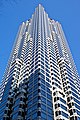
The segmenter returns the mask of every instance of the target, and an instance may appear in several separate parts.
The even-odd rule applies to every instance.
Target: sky
[[[38,5],[38,4],[42,4],[42,5],[45,9],[45,10],[48,14],[50,18],[55,19],[53,20],[58,21],[60,22],[62,26],[67,40],[72,54],[74,60],[77,67],[77,69],[80,76],[80,0],[0,0],[1,1],[0,4],[0,82],[2,79],[2,77],[5,71],[6,66],[8,62],[8,61],[12,48],[14,42],[18,31],[19,25],[24,21],[26,21],[31,18],[32,14],[34,13],[35,9]]]

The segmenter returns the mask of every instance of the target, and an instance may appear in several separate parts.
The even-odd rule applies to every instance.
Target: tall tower
[[[22,25],[20,25],[18,34],[16,38],[8,64],[2,81],[0,87],[0,120],[80,120],[80,82],[78,74],[68,45],[64,34],[60,23],[53,20],[49,18],[47,13],[45,12],[43,7],[39,4],[39,5],[35,10],[34,15],[33,13],[32,18],[27,21],[22,23]]]

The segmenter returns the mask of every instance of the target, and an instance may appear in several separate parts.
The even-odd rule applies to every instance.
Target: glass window
[[[46,119],[46,117],[47,117],[45,113],[42,112],[41,115],[42,118]]]
[[[47,112],[51,114],[53,114],[52,109],[51,110],[48,106],[47,108]]]
[[[34,103],[38,101],[38,98],[36,96],[33,100],[33,104]]]
[[[0,112],[5,109],[6,105],[2,106],[0,106]]]
[[[49,83],[50,81],[48,77],[47,76],[46,79]]]
[[[46,98],[42,97],[41,96],[41,101],[45,103],[46,103]]]
[[[44,70],[41,69],[41,71],[44,75]]]
[[[47,118],[47,120],[53,120],[53,115],[52,117],[48,115]]]
[[[46,86],[50,88],[50,86],[51,88],[50,83],[46,82]]]
[[[41,89],[41,94],[44,96],[46,96],[46,92],[42,90]]]
[[[45,77],[41,72],[40,74],[41,78],[45,79]]]
[[[76,97],[77,98],[78,98],[78,94],[77,96],[73,91],[72,94],[72,95]]]
[[[65,104],[66,104],[66,101],[64,99],[60,98],[60,101]]]
[[[33,96],[37,95],[38,93],[37,89],[36,91],[33,92]]]
[[[80,110],[80,106],[75,103],[75,107]]]
[[[49,74],[51,72],[46,68],[46,70]]]
[[[14,112],[15,111],[19,109],[19,106],[15,106],[14,108]]]
[[[45,84],[45,80],[41,78],[42,79],[40,79],[43,84]]]
[[[4,115],[4,111],[0,113],[0,116],[3,116]]]
[[[74,97],[74,101],[78,104],[80,105],[80,101],[75,98]]]
[[[41,108],[46,111],[46,106],[42,104],[41,103]]]
[[[33,103],[32,99],[31,101],[28,102],[28,106],[32,105]]]
[[[67,107],[65,107],[65,106],[61,104],[61,106],[60,104],[61,108],[67,111]]]
[[[52,107],[52,105],[51,101],[47,100],[47,105],[51,107]]]
[[[13,114],[12,119],[16,119],[18,115],[18,113],[14,113],[16,114]]]
[[[32,115],[32,119],[36,118],[37,116],[37,112],[36,112]]]
[[[44,66],[42,64],[41,67],[42,68],[44,69]]]
[[[62,111],[62,115],[67,118],[68,118],[68,114],[67,114]]]
[[[41,83],[41,87],[44,91],[45,90],[45,86],[42,84]]]
[[[52,96],[51,95],[47,93],[47,98],[51,100],[52,100]]]
[[[52,92],[50,90],[47,86],[46,88],[47,92],[50,93]]]

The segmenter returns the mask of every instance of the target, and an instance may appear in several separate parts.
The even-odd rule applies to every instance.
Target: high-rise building
[[[0,87],[0,120],[80,120],[80,80],[71,53],[67,42],[63,31],[60,23],[53,20],[49,18],[47,13],[45,12],[43,7],[39,4],[39,5],[35,10],[34,15],[33,13],[32,18],[27,21],[22,23],[22,25],[20,25],[19,31],[15,41],[9,61],[2,81]]]

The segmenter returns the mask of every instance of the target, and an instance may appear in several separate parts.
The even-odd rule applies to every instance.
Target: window
[[[46,103],[46,98],[42,97],[41,96],[41,101],[45,103]]]
[[[61,104],[61,106],[60,104],[61,108],[65,110],[66,111],[67,111],[67,107],[65,107],[65,106]]]
[[[68,114],[67,114],[62,111],[62,115],[67,118],[68,118]]]
[[[53,114],[52,108],[51,110],[48,106],[47,108],[47,111],[49,114]]]
[[[50,81],[48,77],[47,76],[46,79],[49,83]]]
[[[53,120],[53,117],[48,115],[47,118],[47,120]]]
[[[52,102],[48,100],[47,101],[47,105],[51,107],[52,107]]]
[[[20,98],[18,98],[15,102],[16,106],[20,101]]]
[[[75,107],[80,110],[80,106],[75,103]]]
[[[14,113],[16,114],[13,114],[12,119],[16,119],[18,115],[18,113]]]
[[[74,97],[74,101],[78,104],[80,105],[80,101],[75,98]]]
[[[45,86],[42,84],[41,83],[41,87],[44,91],[45,90]]]
[[[41,89],[41,94],[44,96],[46,96],[46,92],[42,90]]]
[[[51,94],[52,93],[48,87],[46,87],[47,92]]]
[[[46,117],[47,117],[45,113],[42,112],[41,115],[42,118],[46,119]]]
[[[52,99],[51,95],[47,93],[47,98],[51,100],[52,100]]]
[[[50,83],[46,82],[46,86],[50,88],[51,88]]]
[[[4,110],[6,106],[5,104],[4,106],[0,106],[0,112],[1,114],[2,110]]]
[[[64,99],[60,98],[60,101],[65,104],[66,104],[66,101]]]
[[[14,112],[15,111],[19,109],[19,106],[15,106],[14,108]]]
[[[50,76],[47,72],[46,75],[47,77],[51,77]]]
[[[77,99],[78,97],[78,95],[73,92],[72,91],[72,95],[76,97]]]
[[[37,117],[37,112],[32,115],[32,119],[33,119]]]
[[[33,103],[37,102],[38,101],[38,97],[36,97],[33,99]]]
[[[41,105],[41,109],[45,110],[46,112],[46,106],[42,104]]]
[[[45,80],[41,78],[42,79],[40,79],[43,84],[45,84]]]

